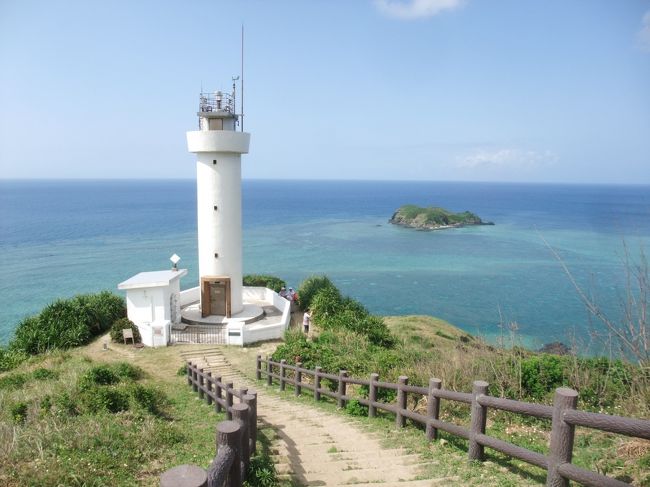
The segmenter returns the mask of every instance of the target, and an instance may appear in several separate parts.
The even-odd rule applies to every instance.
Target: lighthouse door
[[[210,284],[210,314],[217,315],[226,316],[226,286],[224,282],[215,282]]]
[[[230,278],[213,277],[215,278],[204,277],[202,280],[202,291],[201,302],[202,314],[204,317],[210,315],[216,315],[230,317]]]

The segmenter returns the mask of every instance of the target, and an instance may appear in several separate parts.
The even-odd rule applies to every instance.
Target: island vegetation
[[[493,225],[493,222],[485,222],[477,215],[468,211],[458,213],[454,213],[440,207],[421,207],[414,205],[405,205],[396,210],[389,221],[389,223],[422,230],[433,230],[466,226],[471,225]]]

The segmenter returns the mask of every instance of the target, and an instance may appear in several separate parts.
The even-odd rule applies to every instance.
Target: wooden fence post
[[[261,355],[258,354],[256,357],[256,378],[257,380],[261,380],[261,359],[262,361]]]
[[[286,361],[285,359],[281,359],[280,364],[280,391],[284,391],[285,389],[285,379],[286,371],[285,364],[286,366]]]
[[[314,399],[315,401],[319,401],[321,396],[319,390],[321,386],[321,377],[320,375],[322,368],[318,366],[315,367],[314,378]]]
[[[397,384],[397,399],[396,404],[397,408],[396,413],[395,423],[398,428],[403,428],[406,423],[406,417],[402,415],[402,411],[407,409],[407,392],[401,387],[408,384],[408,376],[399,376]]]
[[[243,398],[247,393],[248,389],[246,388],[240,388],[239,391],[239,402],[242,403],[244,402]]]
[[[271,375],[272,373],[272,365],[270,356],[267,355],[267,385],[270,386],[272,385],[272,381],[273,379]]]
[[[484,446],[479,444],[476,440],[476,435],[481,434],[485,434],[487,415],[487,407],[479,405],[477,398],[481,395],[487,395],[488,383],[484,381],[474,381],[472,393],[471,414],[471,421],[469,435],[469,443],[468,454],[469,460],[475,460],[484,461]]]
[[[249,390],[247,395],[244,398],[244,402],[249,408],[249,427],[250,449],[250,454],[253,455],[256,451],[257,429],[257,392]]]
[[[302,367],[302,363],[300,362],[296,362],[296,367],[295,382],[296,380],[295,389],[295,396],[300,396],[301,394],[301,387],[302,373],[300,369]]]
[[[370,403],[368,409],[368,416],[371,418],[376,417],[376,407],[374,404],[377,400],[377,387],[376,383],[380,375],[376,373],[371,373],[370,377],[369,386],[369,399]]]
[[[232,420],[233,393],[232,395],[234,385],[231,381],[225,384],[225,390],[226,408],[225,406],[226,417],[228,420]]]
[[[233,420],[239,424],[240,428],[240,440],[241,462],[241,466],[242,478],[245,479],[247,469],[250,462],[249,437],[248,427],[249,423],[249,407],[245,404],[242,403],[233,405],[232,410],[233,416]]]
[[[427,418],[437,420],[439,419],[440,399],[434,395],[434,390],[440,390],[442,382],[440,379],[435,378],[431,378],[429,382],[429,387],[427,407]],[[438,430],[429,422],[427,422],[426,429],[426,436],[428,441],[436,440],[438,437]]]
[[[228,474],[229,482],[229,487],[241,487],[243,481],[241,471],[240,431],[240,427],[238,423],[233,421],[223,421],[217,424],[217,454],[222,447],[227,447],[235,454]]]
[[[197,367],[198,366],[194,365],[192,367],[192,384],[193,392],[197,392],[198,391],[198,387],[197,382],[198,384],[197,375]]]
[[[208,487],[208,476],[206,471],[198,466],[185,464],[173,468],[164,472],[160,478],[160,487]]]
[[[212,387],[213,383],[212,376],[212,372],[208,370],[207,375],[206,385],[207,393],[207,403],[208,405],[212,405],[213,401],[212,396]]]
[[[347,370],[340,370],[339,375],[338,383],[337,404],[337,408],[345,408],[346,403],[343,397],[346,393],[346,383],[344,380],[347,376]]]
[[[572,459],[572,452],[573,448],[575,427],[565,422],[563,418],[564,412],[568,409],[575,409],[577,404],[578,395],[577,391],[564,387],[556,389],[553,408],[551,439],[550,438],[549,464],[546,485],[548,487],[569,487],[569,480],[562,477],[558,471],[558,466],[564,463],[570,463]]]
[[[204,387],[204,376],[203,374],[204,370],[203,368],[199,368],[198,372],[198,376],[199,388],[198,386],[199,392],[199,396],[200,400],[205,398]]]
[[[215,410],[217,413],[221,412],[222,408],[222,407],[219,401],[220,400],[222,399],[222,386],[221,388],[222,380],[222,376],[217,376],[216,378],[215,389],[215,395],[218,400],[215,400]]]

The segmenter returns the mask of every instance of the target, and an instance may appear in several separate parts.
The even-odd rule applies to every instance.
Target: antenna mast
[[[243,110],[244,102],[244,27],[242,23],[241,30],[241,111],[241,131],[244,132],[244,108]]]

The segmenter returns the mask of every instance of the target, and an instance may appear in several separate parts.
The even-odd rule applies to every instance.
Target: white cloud
[[[529,169],[551,164],[557,161],[557,155],[549,151],[540,152],[529,150],[524,150],[513,148],[503,148],[505,149],[487,150],[481,149],[457,158],[457,166],[461,168],[471,169],[484,168],[525,168]]]
[[[461,6],[465,0],[374,0],[376,7],[387,16],[405,20],[410,20],[431,17],[445,10],[452,10]]]
[[[638,34],[638,38],[640,45],[642,49],[650,52],[650,10],[643,15],[642,21],[642,27]]]

